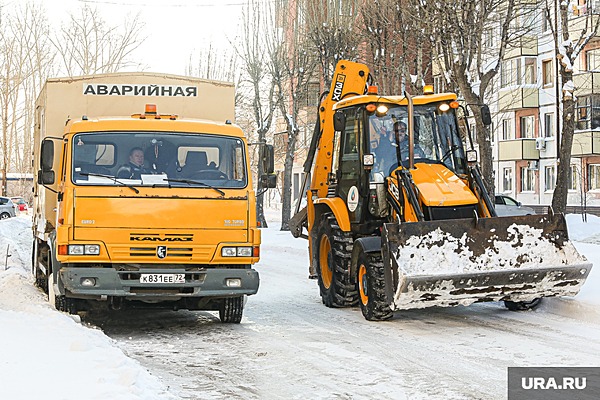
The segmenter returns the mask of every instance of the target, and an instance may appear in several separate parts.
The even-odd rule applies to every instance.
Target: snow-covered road
[[[465,307],[405,311],[397,313],[391,321],[375,323],[365,321],[359,309],[328,309],[321,304],[316,282],[308,279],[306,240],[289,240],[290,233],[271,228],[263,231],[262,259],[259,265],[261,287],[257,295],[249,297],[242,325],[221,325],[213,314],[188,312],[128,313],[122,317],[95,321],[128,354],[135,358],[170,385],[172,392],[185,399],[256,398],[289,398],[464,399],[502,399],[506,397],[507,366],[595,366],[600,364],[600,321],[566,313],[564,300],[548,299],[537,311],[517,313],[508,311],[499,303],[481,304]]]
[[[137,310],[91,316],[82,325],[74,318],[50,309],[29,276],[30,223],[20,220],[0,221],[0,259],[5,260],[5,271],[0,268],[0,341],[3,347],[0,356],[0,398],[23,399],[42,397],[46,399],[152,399],[156,398],[207,399],[237,398],[244,399],[506,399],[508,366],[600,366],[600,239],[600,218],[590,224],[569,226],[578,248],[596,265],[583,289],[575,299],[548,299],[535,311],[517,313],[508,311],[499,303],[477,304],[467,307],[401,311],[387,322],[367,322],[358,309],[329,309],[321,304],[316,281],[307,279],[308,271],[307,242],[280,231],[276,222],[262,232],[261,262],[256,266],[262,279],[258,295],[249,296],[242,324],[221,324],[216,314],[205,312]],[[33,373],[38,385],[31,385]]]

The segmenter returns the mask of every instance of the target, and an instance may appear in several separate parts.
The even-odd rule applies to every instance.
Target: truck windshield
[[[92,132],[73,135],[72,148],[72,165],[71,172],[72,182],[78,185],[113,186],[159,186],[205,188],[242,188],[247,186],[247,179],[244,146],[241,139],[214,135],[158,132]]]
[[[459,174],[467,173],[463,147],[453,109],[443,112],[438,109],[439,102],[426,105],[414,105],[414,154],[415,162],[442,163]],[[375,155],[374,173],[382,172],[385,176],[400,165],[408,166],[408,132],[407,128],[408,112],[406,106],[391,106],[384,117],[373,114],[369,118],[367,127],[370,145],[370,152]]]

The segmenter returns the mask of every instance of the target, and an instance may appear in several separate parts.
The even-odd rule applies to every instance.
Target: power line
[[[145,5],[138,3],[125,2],[119,1],[97,0],[76,0],[81,3],[101,4],[105,5],[124,6],[131,6],[154,7],[166,7],[173,8],[208,7],[231,6],[246,6],[250,4],[250,1],[241,1],[233,3],[222,3],[218,2],[209,4],[174,4],[160,3],[149,5]],[[274,2],[273,0],[268,2]]]

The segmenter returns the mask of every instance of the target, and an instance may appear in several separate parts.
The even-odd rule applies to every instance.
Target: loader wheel
[[[357,283],[360,299],[359,303],[363,316],[370,321],[381,321],[389,319],[394,315],[385,298],[384,267],[380,253],[368,253],[361,252],[358,257],[357,272]]]
[[[244,305],[244,299],[242,295],[238,297],[228,298],[223,299],[219,309],[219,315],[221,322],[226,323],[240,323],[242,318]]]
[[[316,265],[317,274],[321,297],[324,304],[328,307],[348,307],[355,306],[358,301],[358,294],[350,272],[350,263],[353,240],[351,234],[340,229],[333,213],[327,213],[322,216],[314,242],[313,251],[313,265]]]
[[[537,298],[530,301],[517,302],[511,301],[504,301],[505,306],[508,310],[513,311],[524,311],[533,309],[537,307],[541,303],[542,299],[543,298]]]

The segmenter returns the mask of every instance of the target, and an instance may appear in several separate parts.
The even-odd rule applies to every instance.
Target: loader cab
[[[408,168],[408,134],[408,108],[407,104],[383,103],[377,104],[377,111],[368,111],[374,109],[366,103],[340,108],[336,111],[334,118],[335,132],[332,159],[332,171],[330,175],[328,197],[339,197],[347,204],[351,224],[364,222],[370,219],[368,215],[383,217],[382,211],[383,204],[377,207],[373,205],[373,188],[377,186],[383,187],[387,177],[394,176],[394,171],[399,167]],[[421,164],[439,164],[453,175],[462,176],[467,175],[467,163],[454,109],[447,107],[449,100],[427,102],[416,103],[413,108],[414,162],[416,168]]]

